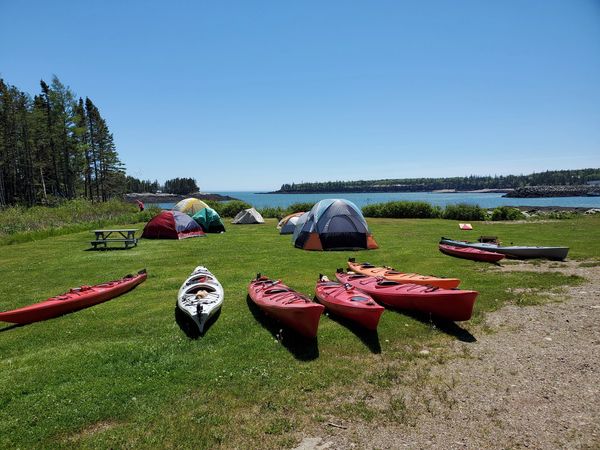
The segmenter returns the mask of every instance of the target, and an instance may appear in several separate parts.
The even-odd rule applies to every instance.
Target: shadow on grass
[[[176,304],[174,310],[175,320],[180,328],[188,338],[193,339],[197,339],[204,336],[206,333],[216,321],[219,317],[221,313],[221,308],[211,317],[208,320],[204,326],[204,330],[201,334],[198,327],[194,321],[187,315],[179,309]]]
[[[316,338],[310,339],[300,335],[289,328],[284,326],[279,322],[264,314],[256,304],[251,299],[248,294],[246,301],[249,309],[256,321],[266,329],[297,359],[303,361],[311,361],[319,357],[318,342]]]
[[[84,250],[85,251],[94,252],[115,251],[129,250],[135,248],[134,246],[125,247],[123,246],[121,247],[91,247]]]
[[[422,323],[433,327],[457,339],[462,342],[470,343],[477,342],[477,339],[467,330],[459,325],[455,322],[439,318],[426,313],[422,313],[398,309],[392,308],[386,306],[386,309],[412,318]]]
[[[333,321],[347,328],[356,336],[360,339],[363,343],[373,354],[381,354],[381,347],[377,330],[370,330],[359,325],[355,322],[329,312],[328,313],[328,317]]]
[[[2,328],[0,328],[0,333],[3,332],[4,332],[17,328],[25,326],[27,324],[11,324],[13,325],[9,325]]]

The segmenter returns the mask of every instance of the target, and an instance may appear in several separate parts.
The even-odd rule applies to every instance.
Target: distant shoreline
[[[414,190],[397,190],[361,189],[325,190],[281,190],[269,192],[259,192],[255,194],[289,194],[293,195],[304,194],[334,194],[357,193],[420,193],[443,194],[484,194],[501,193],[508,198],[542,198],[565,197],[595,197],[600,196],[600,186],[536,186],[516,188],[492,188],[472,190],[461,190],[451,189],[429,190],[420,191]]]
[[[124,195],[124,200],[128,202],[134,202],[137,200],[147,203],[175,203],[186,198],[195,198],[200,200],[223,201],[239,200],[235,198],[225,195],[210,193],[204,193],[199,192],[185,195],[161,193],[132,193]]]
[[[500,188],[498,189],[459,190],[453,189],[429,190],[400,190],[388,189],[384,190],[374,189],[350,189],[325,191],[319,190],[296,190],[294,191],[290,190],[282,191],[282,190],[267,192],[256,192],[256,194],[291,194],[295,195],[300,194],[325,194],[364,193],[420,193],[449,194],[454,193],[459,194],[482,193],[510,193],[515,189],[504,189]]]

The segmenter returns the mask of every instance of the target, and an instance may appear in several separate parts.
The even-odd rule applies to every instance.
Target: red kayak
[[[316,286],[316,294],[317,300],[325,306],[330,311],[340,316],[351,320],[368,329],[374,330],[376,329],[384,308],[376,303],[371,297],[349,285],[327,280],[320,279]]]
[[[273,280],[263,276],[257,275],[257,278],[251,281],[248,288],[249,295],[253,302],[266,314],[276,319],[305,337],[312,338],[316,337],[320,317],[324,310],[324,306],[314,302],[307,297],[293,290],[284,284],[279,280]]]
[[[454,289],[444,289],[436,287],[411,284],[402,284],[392,281],[358,274],[338,272],[335,277],[342,283],[347,283],[369,295],[379,302],[391,307],[427,313],[452,321],[464,321],[471,319],[474,303],[479,292]]]
[[[439,244],[439,250],[443,253],[452,256],[476,261],[491,262],[496,262],[506,257],[504,254],[467,247],[460,247],[443,244]]]
[[[134,275],[128,275],[119,280],[111,281],[92,286],[88,286],[84,285],[78,288],[74,288],[63,294],[38,303],[9,311],[4,312],[0,312],[0,321],[22,324],[26,324],[44,320],[89,307],[99,303],[104,302],[120,295],[132,289],[139,284],[146,280],[147,276],[145,269]]]

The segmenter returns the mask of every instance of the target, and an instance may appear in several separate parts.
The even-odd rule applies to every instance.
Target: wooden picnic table
[[[130,246],[137,246],[137,240],[135,237],[135,233],[138,229],[100,229],[92,231],[95,233],[95,240],[91,241],[91,244],[96,250],[98,245],[104,245],[104,248],[107,248],[109,243],[123,243],[127,249]]]

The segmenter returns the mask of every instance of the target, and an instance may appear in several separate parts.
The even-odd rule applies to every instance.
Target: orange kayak
[[[429,285],[445,289],[452,289],[457,288],[460,283],[460,279],[454,278],[443,278],[431,276],[427,276],[415,273],[405,273],[397,271],[389,267],[378,267],[368,263],[356,263],[352,257],[348,262],[348,269],[355,273],[375,277],[380,277],[400,283],[405,284]]]

